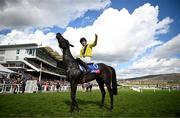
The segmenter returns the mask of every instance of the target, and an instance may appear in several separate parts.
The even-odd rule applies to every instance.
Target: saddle
[[[99,64],[91,63],[87,63],[88,66],[90,70],[90,73],[100,74],[100,69],[98,65]],[[86,71],[84,67],[83,66],[79,64],[79,65],[81,72],[85,72]]]

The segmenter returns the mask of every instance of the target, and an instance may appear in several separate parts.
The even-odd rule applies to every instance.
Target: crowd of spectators
[[[37,85],[38,89],[39,92],[44,91],[57,91],[57,92],[67,89],[69,89],[69,85],[70,86],[69,82],[65,81],[55,80],[40,80],[42,81],[37,81]]]
[[[57,91],[57,92],[65,90],[65,89],[68,90],[70,85],[69,86],[69,82],[61,80],[51,79],[43,79],[40,81],[38,80],[39,78],[32,76],[26,75],[28,76],[23,77],[19,75],[10,75],[9,77],[5,75],[1,75],[0,79],[0,83],[3,88],[5,84],[6,86],[10,87],[9,89],[9,91],[11,87],[10,86],[12,86],[13,90],[12,89],[13,93],[17,93],[17,89],[20,85],[20,92],[21,90],[23,94],[25,92],[26,84],[28,80],[36,80],[37,82],[37,90],[38,92],[47,91]]]

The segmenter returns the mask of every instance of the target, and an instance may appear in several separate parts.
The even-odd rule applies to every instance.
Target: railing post
[[[14,85],[11,85],[10,92],[11,94],[13,90],[13,88],[12,86]]]
[[[6,84],[3,84],[2,89],[2,94],[4,91],[4,85]]]
[[[41,61],[40,68],[40,73],[39,78],[39,82],[41,82],[41,78],[42,70],[42,63]]]

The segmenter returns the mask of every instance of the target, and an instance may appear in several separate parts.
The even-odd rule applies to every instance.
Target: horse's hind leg
[[[104,105],[105,95],[106,93],[104,87],[104,83],[102,79],[100,78],[96,79],[97,82],[101,91],[102,96],[101,107],[105,106]]]
[[[108,91],[109,93],[111,106],[110,104],[110,111],[112,111],[113,107],[113,92],[111,87],[111,83],[112,82],[108,81],[105,83]]]

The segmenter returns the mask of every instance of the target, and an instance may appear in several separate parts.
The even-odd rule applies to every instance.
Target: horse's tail
[[[115,70],[113,67],[110,67],[112,71],[112,87],[113,95],[117,95],[118,94],[117,85],[116,71]]]

